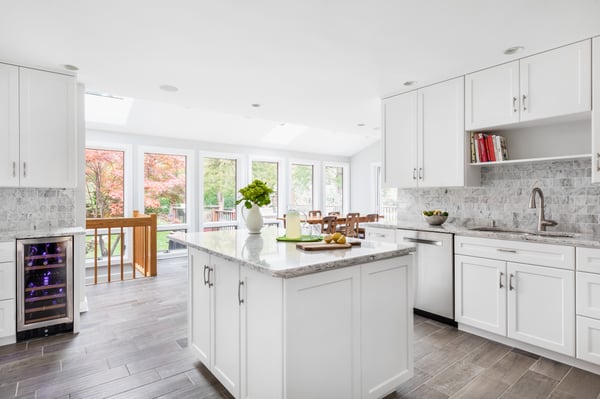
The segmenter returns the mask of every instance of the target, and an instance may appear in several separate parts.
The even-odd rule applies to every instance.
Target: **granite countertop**
[[[61,236],[78,235],[85,234],[86,230],[81,227],[65,227],[63,228],[56,228],[49,230],[41,230],[9,232],[0,232],[0,241],[12,241],[16,239],[38,238],[41,237],[54,237]]]
[[[196,249],[239,263],[252,269],[269,274],[275,277],[290,278],[337,268],[346,267],[373,261],[402,256],[415,251],[415,246],[410,244],[393,244],[361,240],[362,246],[354,246],[349,249],[318,251],[304,251],[296,248],[297,243],[279,242],[275,238],[284,234],[285,230],[274,227],[264,227],[260,235],[250,234],[245,230],[227,230],[211,232],[189,233],[177,232],[169,236],[172,240]]]
[[[366,227],[371,227],[393,229],[404,229],[426,231],[431,232],[448,233],[463,236],[477,237],[517,241],[523,241],[559,245],[583,247],[600,248],[600,236],[590,234],[572,233],[574,237],[566,237],[552,236],[552,234],[560,234],[560,230],[554,229],[550,229],[546,232],[549,235],[537,235],[534,230],[514,229],[526,232],[522,233],[487,231],[475,231],[470,228],[479,226],[465,226],[446,222],[440,226],[432,226],[423,221],[401,221],[397,223],[382,222],[362,224]]]

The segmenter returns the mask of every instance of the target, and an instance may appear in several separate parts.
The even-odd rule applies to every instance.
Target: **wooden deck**
[[[186,343],[186,305],[187,269],[186,257],[159,261],[159,276],[155,277],[86,287],[91,311],[82,315],[82,329],[79,335],[67,334],[0,347],[0,398],[144,398],[231,398],[221,385],[193,356]],[[415,377],[387,398],[556,398],[597,398],[600,391],[600,376],[589,373],[477,337],[421,317],[415,317]]]

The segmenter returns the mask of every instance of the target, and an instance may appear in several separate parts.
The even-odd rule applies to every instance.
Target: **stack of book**
[[[508,160],[507,146],[505,137],[497,135],[472,132],[470,134],[471,159],[471,163],[492,162]]]

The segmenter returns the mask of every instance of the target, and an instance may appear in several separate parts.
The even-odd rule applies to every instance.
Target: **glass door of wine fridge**
[[[55,332],[72,330],[73,316],[73,260],[72,237],[51,237],[43,238],[17,240],[17,339],[24,339],[32,337],[48,335]]]

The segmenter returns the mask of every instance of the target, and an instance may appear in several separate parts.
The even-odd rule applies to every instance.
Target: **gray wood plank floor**
[[[159,261],[159,274],[157,278],[142,279],[86,287],[91,311],[82,315],[80,335],[66,334],[0,347],[0,398],[204,398],[232,398],[222,386],[196,359],[187,347],[186,332],[186,308],[187,266],[185,257]],[[483,339],[415,315],[415,376],[387,398],[551,398],[555,399],[598,398],[600,393],[600,376]]]

